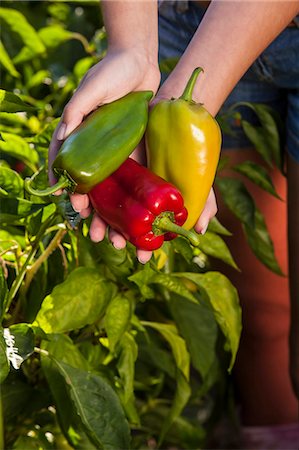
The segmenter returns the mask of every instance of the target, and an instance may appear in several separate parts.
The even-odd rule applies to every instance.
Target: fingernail
[[[208,224],[207,224],[201,229],[200,234],[203,235],[206,233],[208,226]]]
[[[61,123],[61,124],[57,133],[57,139],[60,140],[64,140],[66,132],[67,126],[65,123]]]

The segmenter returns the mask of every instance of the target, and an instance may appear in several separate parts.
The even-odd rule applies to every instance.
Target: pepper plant
[[[0,338],[1,390],[0,447],[18,449],[113,449],[170,447],[197,448],[208,445],[218,422],[224,416],[233,417],[230,373],[237,353],[241,329],[241,313],[237,291],[227,277],[212,268],[215,257],[236,268],[236,264],[223,238],[231,235],[215,218],[212,222],[196,249],[181,236],[162,245],[145,266],[138,263],[134,246],[129,243],[124,250],[116,250],[107,238],[96,245],[89,240],[90,218],[82,221],[72,209],[67,195],[41,197],[26,193],[23,180],[38,170],[36,184],[41,190],[47,187],[47,148],[63,107],[86,70],[105,54],[105,31],[97,26],[101,23],[101,12],[95,2],[7,2],[0,9],[3,30],[0,50],[2,69],[2,88],[0,92],[1,148],[0,312],[1,318]],[[273,270],[279,271],[270,237],[251,197],[241,182],[219,177],[218,183],[224,199],[240,219],[258,257]],[[260,105],[248,105],[259,117],[262,125],[258,128],[243,123],[244,128],[262,154],[269,142],[278,143],[277,127],[269,126],[273,116]],[[237,170],[275,195],[267,174],[258,167],[248,164]],[[223,116],[221,124],[224,128],[228,122]]]

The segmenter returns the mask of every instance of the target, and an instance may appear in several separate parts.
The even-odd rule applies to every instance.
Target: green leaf
[[[231,351],[231,360],[229,370],[231,370],[233,366],[238,348],[242,326],[241,321],[241,309],[239,303],[239,299],[237,291],[228,279],[221,273],[212,271],[203,274],[187,273],[177,273],[176,276],[183,276],[191,280],[204,290],[208,297],[213,310],[215,318],[226,339],[226,350]]]
[[[9,168],[2,166],[0,168],[0,182],[1,188],[5,190],[6,192],[12,196],[17,197],[18,197],[22,196],[24,188],[24,184],[23,180],[19,174],[15,171]]]
[[[1,326],[0,331],[0,382],[1,384],[5,380],[9,373],[10,369],[10,364],[7,358],[6,353],[6,344],[3,335],[3,329]]]
[[[89,364],[73,342],[68,336],[56,334],[48,335],[48,340],[43,340],[42,345],[42,349],[48,351],[52,358],[41,356],[41,362],[42,368],[55,401],[55,405],[57,409],[58,417],[61,428],[71,445],[77,447],[79,442],[80,448],[84,447],[92,450],[94,448],[82,429],[80,422],[67,391],[67,386],[64,378],[57,369],[57,365],[53,362],[53,358],[58,361],[63,362],[73,367],[84,370],[88,370]],[[72,428],[76,433],[71,432]]]
[[[244,175],[254,183],[260,187],[274,196],[280,199],[280,198],[275,189],[275,187],[270,176],[265,168],[253,162],[249,161],[246,161],[233,167],[234,170]]]
[[[33,75],[28,81],[26,84],[27,91],[28,90],[29,90],[44,83],[44,82],[46,78],[50,78],[51,74],[49,70],[40,70],[33,74]]]
[[[81,81],[82,78],[86,73],[95,63],[96,62],[94,57],[92,57],[88,56],[77,61],[74,67],[73,72],[78,82]]]
[[[172,274],[168,274],[160,272],[161,273],[156,273],[151,281],[151,283],[159,284],[159,285],[164,287],[170,291],[180,295],[189,300],[192,302],[197,303],[197,301],[193,295],[190,291],[185,285],[184,283],[179,280]]]
[[[216,358],[216,343],[218,332],[218,330],[212,310],[202,302],[196,304],[187,301],[182,297],[173,293],[169,304],[172,315],[181,334],[184,338],[186,342],[189,353],[190,352],[192,364],[199,372],[203,379],[208,375],[212,367],[214,359]]]
[[[0,151],[13,157],[23,162],[34,171],[36,170],[39,159],[38,153],[21,137],[10,133],[2,132],[1,135],[4,140],[0,140]]]
[[[25,360],[34,353],[35,340],[34,333],[32,329],[28,324],[24,323],[20,323],[10,326],[9,329],[10,334],[14,336],[15,346],[18,350],[18,354],[23,358],[21,359]]]
[[[98,270],[91,268],[78,267],[72,272],[68,276],[64,282],[58,285],[53,289],[52,293],[45,298],[38,313],[34,324],[40,327],[47,333],[56,333],[69,331],[81,328],[89,324],[96,322],[104,313],[108,304],[115,293],[114,286],[101,275]]]
[[[190,357],[187,349],[185,341],[179,334],[175,326],[171,324],[165,324],[153,322],[142,322],[142,324],[157,330],[164,338],[168,343],[171,348],[173,356],[175,360],[177,368],[176,379],[177,385],[174,399],[170,411],[163,424],[159,440],[159,444],[160,446],[166,434],[174,421],[181,413],[190,398],[191,390],[189,383]]]
[[[208,255],[221,260],[225,262],[236,269],[238,268],[226,244],[220,236],[207,230],[205,234],[200,237],[200,242],[198,248]]]
[[[130,433],[128,424],[118,398],[116,394],[109,384],[99,375],[88,372],[78,368],[74,368],[62,362],[55,360],[57,366],[67,385],[69,394],[86,433],[97,448],[103,450],[129,449],[130,445]]]
[[[38,32],[39,36],[46,48],[54,49],[61,45],[65,42],[71,39],[77,39],[77,34],[65,29],[61,25],[56,24],[42,28]]]
[[[6,51],[6,50],[1,40],[0,41],[0,59],[1,63],[3,66],[8,72],[12,77],[19,78],[20,76],[19,72],[16,69],[10,57]]]
[[[1,209],[0,222],[3,226],[3,224],[18,224],[21,219],[28,216],[41,209],[45,207],[45,204],[36,204],[31,202],[27,200],[16,198],[5,197],[1,199]]]
[[[57,118],[53,120],[47,125],[45,127],[42,131],[32,138],[31,142],[39,146],[39,147],[48,148],[52,138],[52,136],[58,124],[60,119],[58,118]]]
[[[2,319],[4,313],[5,307],[6,298],[8,293],[8,289],[6,280],[3,267],[4,266],[0,265],[0,318]]]
[[[111,352],[115,351],[116,346],[122,338],[130,323],[131,316],[132,312],[130,299],[124,294],[118,294],[110,303],[108,306],[105,317],[105,327],[109,342],[109,347]]]
[[[245,225],[244,228],[245,235],[250,246],[254,253],[261,262],[273,272],[279,275],[284,275],[275,256],[273,243],[270,236],[263,216],[259,210],[256,210],[255,215],[255,228],[253,229]]]
[[[23,102],[20,97],[10,92],[0,89],[0,111],[3,112],[11,113],[27,111],[31,111],[35,109],[31,106]]]
[[[237,179],[226,177],[224,178],[217,178],[216,181],[222,195],[224,201],[227,206],[238,219],[243,223],[253,228],[254,226],[254,221],[255,205],[253,200],[251,196],[245,186],[243,182]]]
[[[4,21],[11,31],[17,34],[21,39],[25,47],[27,47],[33,55],[38,55],[44,53],[46,50],[36,31],[30,24],[24,16],[23,14],[16,10],[11,8],[4,8],[0,7],[0,18]],[[18,63],[18,55],[14,59],[14,64]]]
[[[121,344],[121,348],[120,355],[119,359],[117,363],[117,367],[122,383],[124,394],[124,404],[126,404],[134,399],[134,382],[135,368],[135,364],[138,354],[138,348],[136,343],[132,335],[127,332],[123,337]]]
[[[216,217],[214,217],[209,221],[208,231],[219,234],[227,236],[231,236],[233,234],[223,226]]]
[[[245,102],[241,102],[237,104],[246,106],[254,111],[259,119],[261,126],[255,127],[250,124],[245,120],[241,120],[244,131],[247,136],[255,146],[257,150],[268,164],[272,166],[272,158],[279,169],[282,169],[282,163],[280,139],[279,132],[278,121],[276,118],[276,111],[268,106],[261,104]]]

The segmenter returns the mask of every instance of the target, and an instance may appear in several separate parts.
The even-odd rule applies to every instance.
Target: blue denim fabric
[[[266,104],[278,111],[286,125],[285,144],[290,154],[299,162],[299,17],[297,16],[295,22],[298,27],[288,27],[274,40],[253,64],[245,74],[226,100],[220,112],[225,112],[229,106],[236,102],[243,101]],[[159,61],[169,58],[180,57],[192,38],[206,10],[191,2],[176,2],[166,1],[161,4],[159,10]],[[240,127],[231,122],[234,135],[223,135],[223,148],[243,148],[251,145]],[[241,111],[243,117],[253,123],[258,123],[254,113],[245,108]]]

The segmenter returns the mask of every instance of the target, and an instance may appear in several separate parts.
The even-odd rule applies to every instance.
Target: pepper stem
[[[45,189],[41,190],[35,189],[32,187],[32,183],[35,177],[37,176],[38,172],[37,172],[30,178],[26,178],[24,184],[26,191],[31,194],[37,196],[41,196],[39,197],[50,195],[54,193],[59,189],[63,189],[69,186],[70,182],[69,181],[66,177],[60,177],[57,183]]]
[[[197,80],[199,73],[203,72],[203,69],[200,67],[196,67],[198,68],[195,68],[187,84],[183,93],[180,98],[181,99],[191,102],[193,101],[192,98],[192,96],[195,84]]]
[[[166,216],[163,216],[158,218],[159,219],[155,221],[155,227],[160,230],[166,232],[172,232],[178,234],[187,238],[193,246],[198,246],[200,242],[199,235],[194,232],[187,230],[180,226],[174,223],[171,219]]]

